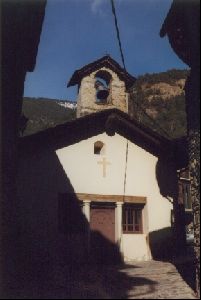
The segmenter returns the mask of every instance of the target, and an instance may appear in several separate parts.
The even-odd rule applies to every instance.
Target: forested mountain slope
[[[187,78],[188,74],[188,70],[171,70],[163,73],[153,74],[147,74],[140,76],[136,82],[133,92],[132,101],[131,114],[132,116],[148,126],[151,125],[151,119],[149,125],[149,120],[146,115],[150,116],[170,137],[175,138],[186,135],[186,122],[185,99],[185,94],[184,90],[185,82]],[[140,109],[142,107],[146,114],[142,113]]]
[[[76,107],[72,108],[62,106],[60,101],[55,99],[35,98],[24,98],[22,111],[24,116],[28,119],[27,125],[23,135],[29,135],[36,132],[46,129],[50,127],[54,127],[59,124],[64,123],[75,118],[76,116]],[[61,103],[67,103],[71,104],[70,100]],[[73,105],[69,105],[70,107]]]

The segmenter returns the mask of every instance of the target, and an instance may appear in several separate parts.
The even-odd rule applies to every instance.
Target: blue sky
[[[44,97],[63,100],[76,100],[77,88],[73,87],[67,89],[67,83],[74,71],[91,62],[107,54],[109,54],[121,64],[120,56],[111,8],[110,0],[48,0],[38,53],[36,66],[33,73],[28,73],[26,77],[24,95],[30,97]],[[182,69],[187,68],[174,53],[169,44],[167,38],[160,39],[159,32],[164,19],[171,5],[172,0],[115,0],[116,8],[127,69],[130,74],[137,76],[147,73],[154,73],[168,70],[174,68]]]

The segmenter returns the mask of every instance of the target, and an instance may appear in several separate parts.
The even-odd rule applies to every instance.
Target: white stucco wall
[[[148,230],[149,232],[157,230],[163,228],[171,226],[171,220],[170,216],[171,214],[172,204],[165,198],[161,195],[156,176],[156,166],[158,158],[149,153],[141,148],[129,142],[129,151],[127,169],[127,176],[126,193],[127,195],[146,196],[147,198],[147,207],[149,220],[148,225]]]
[[[126,141],[118,135],[114,137],[110,137],[105,134],[102,134],[83,141],[82,141],[77,144],[61,149],[56,152],[59,159],[74,188],[76,193],[80,193],[114,195],[122,195],[124,188],[124,174],[126,159],[125,155],[126,151]],[[105,143],[105,155],[94,155],[94,143],[99,140]],[[104,156],[110,164],[107,168],[107,173],[105,179],[103,176],[103,167],[97,163],[103,159]]]
[[[151,255],[149,250],[149,246],[146,241],[147,237],[147,235],[145,234],[123,234],[122,241],[122,245],[123,251],[124,261],[128,262],[131,261],[146,261],[151,259]]]
[[[142,216],[143,234],[122,234],[122,253],[125,261],[129,262],[130,261],[147,261],[151,259],[152,257],[149,244],[149,234],[148,236],[149,230],[149,220],[148,209],[147,205],[145,205],[142,211]]]
[[[144,209],[143,234],[124,234],[122,237],[122,249],[125,260],[147,260],[151,258],[150,251],[147,240],[148,233],[171,226],[171,214],[172,204],[160,194],[160,191],[156,177],[156,166],[158,158],[132,143],[128,141],[128,163],[126,169],[126,156],[127,140],[116,133],[116,136],[110,137],[104,133],[65,148],[56,151],[57,156],[76,193],[98,194],[109,195],[123,195],[124,191],[124,184],[125,170],[127,170],[126,178],[127,178],[125,194],[129,196],[140,196],[147,197],[147,203]],[[104,155],[94,155],[94,143],[99,140],[106,145]],[[109,164],[106,169],[106,177],[103,177],[103,167],[97,163],[105,157]]]

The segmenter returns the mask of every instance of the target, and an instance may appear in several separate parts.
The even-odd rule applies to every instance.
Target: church
[[[31,254],[35,264],[40,264],[41,259],[46,260],[49,265],[65,260],[66,262],[95,260],[102,263],[119,260],[126,262],[135,261],[146,261],[152,259],[154,246],[163,244],[166,237],[165,232],[171,232],[173,210],[177,184],[175,160],[178,164],[179,156],[171,141],[132,119],[129,115],[130,100],[129,91],[137,80],[125,71],[118,63],[109,56],[104,57],[76,71],[69,81],[68,86],[78,85],[77,112],[77,118],[73,120],[30,136],[21,138],[20,144],[18,186],[19,210],[20,222],[24,237],[25,260]]]

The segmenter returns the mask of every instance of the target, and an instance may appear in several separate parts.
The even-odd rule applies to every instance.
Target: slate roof
[[[181,155],[179,150],[182,145],[177,142],[176,146],[173,141],[159,135],[158,133],[154,132],[149,128],[143,126],[136,121],[131,119],[127,114],[117,109],[109,109],[103,111],[84,116],[77,119],[40,132],[27,137],[20,138],[20,145],[21,153],[27,154],[34,153],[37,151],[42,151],[48,147],[54,150],[69,146],[94,136],[105,132],[112,137],[116,133],[117,133],[144,149],[156,156],[165,155],[169,155],[177,153],[183,165],[186,158],[186,152]]]
[[[68,83],[67,87],[73,86],[79,84],[84,77],[97,70],[98,70],[103,67],[106,67],[110,69],[116,73],[119,77],[119,78],[125,82],[126,86],[127,89],[132,87],[136,80],[136,78],[131,75],[123,68],[113,59],[108,55],[105,56],[87,65],[80,69],[75,71],[70,80]]]

